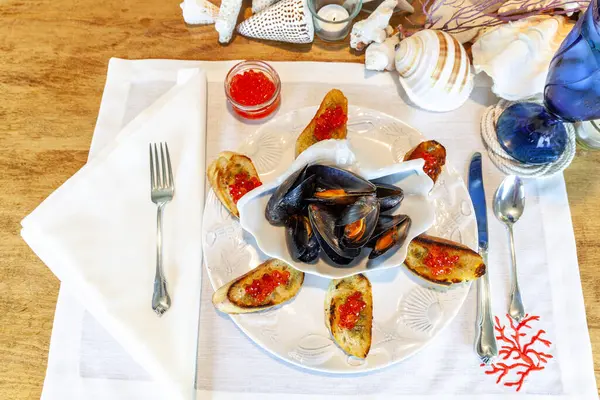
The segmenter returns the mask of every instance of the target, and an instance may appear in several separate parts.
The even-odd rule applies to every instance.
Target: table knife
[[[495,337],[492,312],[491,311],[491,298],[489,278],[488,251],[487,211],[482,174],[482,160],[481,153],[477,152],[472,157],[469,169],[469,176],[468,189],[474,208],[476,217],[478,232],[478,251],[482,258],[486,266],[486,272],[477,282],[477,309],[476,332],[475,346],[477,354],[485,364],[490,364],[498,354],[497,344]]]

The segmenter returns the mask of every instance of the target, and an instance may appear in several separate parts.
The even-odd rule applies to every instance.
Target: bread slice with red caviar
[[[304,279],[304,273],[295,269],[283,261],[276,259],[270,259],[247,273],[221,287],[213,294],[212,301],[214,306],[220,311],[230,314],[250,313],[265,310],[281,304],[294,298],[302,286]]]
[[[425,160],[424,171],[435,183],[441,173],[446,160],[446,150],[443,145],[434,140],[430,140],[422,142],[405,155],[404,160],[405,161],[421,158]]]
[[[326,325],[337,345],[348,354],[360,358],[365,358],[368,354],[371,346],[373,313],[372,291],[370,282],[363,274],[353,276],[332,281],[327,291],[325,303],[325,313]]]
[[[425,279],[438,284],[449,285],[473,280],[485,275],[486,267],[481,256],[477,253],[464,245],[452,241],[423,234],[418,236],[412,240],[408,247],[408,252],[404,264],[413,272]]]
[[[326,133],[327,138],[336,139],[345,139],[347,135],[347,126],[348,104],[347,99],[341,91],[337,89],[333,89],[326,94],[322,101],[316,114],[297,139],[296,143],[295,152],[296,157],[309,147],[323,139],[319,139],[315,134],[317,127],[317,123],[328,111],[332,112],[339,106],[344,117],[343,123]]]
[[[258,186],[261,184],[259,176],[251,160],[247,156],[232,152],[226,151],[219,154],[215,160],[210,164],[207,171],[207,175],[212,188],[219,199],[222,203],[234,216],[239,217],[239,212],[237,208],[237,201],[239,200],[240,192],[235,190],[236,176],[241,174],[247,182],[255,182],[249,186]]]

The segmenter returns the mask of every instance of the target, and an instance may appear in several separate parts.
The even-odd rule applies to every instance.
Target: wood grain
[[[109,57],[223,60],[230,59],[303,60],[362,62],[363,58],[350,50],[347,44],[328,44],[317,40],[311,45],[264,43],[237,36],[229,46],[219,45],[214,27],[187,27],[182,20],[178,1],[157,0],[135,1],[130,0],[93,2],[89,0],[3,0],[0,4],[0,50],[3,56],[0,65],[0,190],[1,265],[0,272],[0,304],[4,305],[0,318],[0,399],[39,399],[46,367],[48,347],[59,282],[19,237],[20,220],[85,163],[103,89]],[[600,270],[600,222],[597,217],[600,182],[595,172],[600,169],[600,153],[580,151],[573,165],[565,174],[571,205],[590,332],[595,354],[596,375],[600,378]],[[418,16],[411,21],[418,22]]]

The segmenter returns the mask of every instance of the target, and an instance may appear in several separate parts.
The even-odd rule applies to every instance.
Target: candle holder
[[[362,0],[308,0],[308,6],[313,18],[315,32],[318,37],[325,41],[332,42],[340,41],[346,38],[351,29],[352,22],[362,8]]]

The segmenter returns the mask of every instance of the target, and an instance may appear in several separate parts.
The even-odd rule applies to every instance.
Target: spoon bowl
[[[493,203],[493,210],[496,217],[502,222],[506,224],[515,224],[521,216],[525,206],[525,192],[522,179],[516,176],[507,176],[503,181],[496,191]]]

